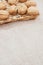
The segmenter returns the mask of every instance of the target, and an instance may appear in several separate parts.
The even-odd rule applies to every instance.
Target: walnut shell
[[[6,9],[6,5],[2,2],[0,2],[0,10],[2,10]]]
[[[9,15],[8,11],[2,10],[0,10],[0,20],[3,20],[8,18],[9,16]]]
[[[8,3],[12,5],[15,4],[16,5],[17,4],[19,0],[8,0]]]
[[[36,6],[36,2],[35,2],[31,0],[30,1],[26,1],[25,3],[27,7],[34,6]]]
[[[36,7],[32,7],[32,6],[27,9],[27,14],[30,15],[34,15],[35,16],[39,14],[39,12],[37,8]]]
[[[27,6],[23,3],[22,4],[18,4],[18,14],[25,14],[27,10]]]
[[[17,13],[17,7],[15,5],[11,5],[13,6],[10,6],[8,10],[10,14],[12,14],[16,15]]]

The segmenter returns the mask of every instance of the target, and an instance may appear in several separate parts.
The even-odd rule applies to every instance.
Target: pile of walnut
[[[0,23],[5,23],[5,21],[8,22],[15,20],[17,20],[17,17],[19,21],[19,17],[22,21],[23,17],[28,18],[24,16],[28,16],[33,17],[35,18],[39,13],[39,12],[36,7],[36,2],[35,2],[32,0],[0,0]]]

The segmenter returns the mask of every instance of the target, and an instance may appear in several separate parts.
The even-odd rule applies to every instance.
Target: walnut
[[[28,8],[27,13],[27,14],[36,16],[37,14],[38,16],[39,12],[36,7],[32,7],[32,6]]]
[[[8,11],[2,10],[0,10],[0,21],[2,19],[3,20],[8,18],[9,16],[9,15]]]
[[[0,2],[0,10],[2,10],[6,9],[6,5],[2,2]]]
[[[36,2],[35,2],[31,0],[30,1],[26,1],[25,3],[27,7],[34,6],[36,6]]]
[[[23,2],[22,4],[18,4],[18,14],[25,14],[27,10],[27,8],[25,4]]]
[[[8,3],[12,5],[15,4],[16,5],[17,4],[19,0],[8,0]]]
[[[13,5],[11,6],[10,6],[8,10],[10,14],[12,14],[16,15],[17,13],[17,6]]]

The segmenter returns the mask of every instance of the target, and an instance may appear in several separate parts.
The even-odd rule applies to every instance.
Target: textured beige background
[[[23,22],[19,22],[11,23],[5,25],[5,24],[0,26],[0,65],[43,65],[43,2],[40,0],[36,0],[36,2],[37,2],[40,13],[40,15],[37,19],[32,21],[29,21],[25,22],[27,21]]]

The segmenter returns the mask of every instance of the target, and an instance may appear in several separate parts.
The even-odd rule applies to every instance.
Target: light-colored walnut
[[[0,10],[0,20],[4,20],[8,18],[9,16],[9,15],[8,11],[2,10]]]
[[[34,6],[36,6],[36,2],[35,2],[31,0],[30,1],[26,1],[25,3],[27,7]]]
[[[11,6],[10,6],[8,10],[10,14],[12,14],[16,15],[17,13],[17,6],[13,5]]]
[[[0,2],[0,10],[2,10],[6,9],[6,5],[2,2]]]
[[[27,10],[27,6],[23,3],[22,4],[18,4],[18,14],[25,14]]]
[[[39,14],[39,12],[37,8],[36,7],[32,7],[32,6],[27,9],[27,14],[30,15],[34,15],[35,16]]]
[[[15,4],[16,5],[17,4],[19,0],[8,0],[8,3],[12,5]]]

